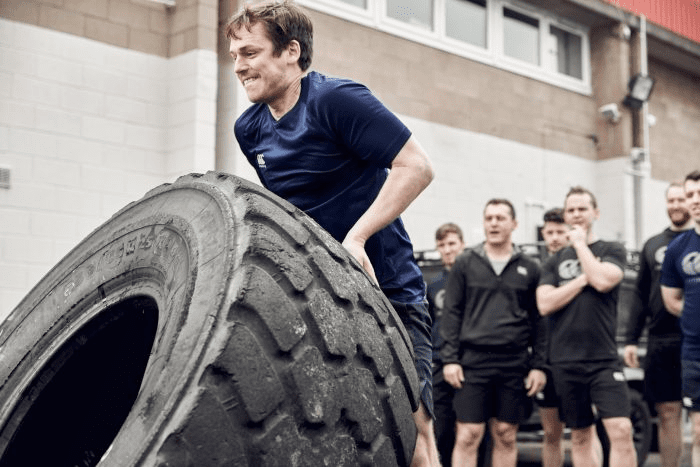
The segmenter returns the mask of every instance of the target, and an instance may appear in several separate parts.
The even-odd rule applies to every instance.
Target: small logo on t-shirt
[[[663,264],[667,247],[668,246],[662,246],[655,251],[654,257],[657,264],[657,269],[660,269],[662,264]]]
[[[256,159],[257,157],[257,163],[260,168],[265,168],[266,166],[266,164],[264,158],[264,154],[262,153],[258,154],[257,153]]]
[[[692,276],[700,274],[700,252],[691,252],[684,257],[682,261],[682,268],[685,274]]]
[[[559,266],[558,270],[560,278],[564,280],[568,280],[573,279],[579,276],[581,272],[580,265],[578,259],[570,259],[562,262]]]
[[[615,371],[617,372],[613,372],[613,379],[616,381],[625,381],[626,379],[624,373],[620,371]]]
[[[443,306],[444,308],[445,291],[446,290],[442,289],[436,294],[435,299],[435,305],[438,310],[442,310]]]
[[[518,266],[516,270],[520,274],[527,277],[527,269],[523,266]]]

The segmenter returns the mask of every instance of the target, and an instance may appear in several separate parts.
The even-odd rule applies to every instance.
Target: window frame
[[[592,95],[591,79],[589,29],[567,20],[558,18],[549,13],[517,0],[486,0],[486,47],[484,48],[447,36],[446,29],[446,0],[433,0],[433,26],[431,30],[390,17],[386,14],[387,0],[365,0],[368,8],[364,9],[339,0],[297,0],[300,5],[412,41],[518,74],[585,95]],[[503,11],[504,7],[536,19],[539,24],[539,54],[540,64],[536,65],[506,56],[504,52],[504,40]],[[581,41],[581,79],[559,72],[550,52],[551,46],[550,25],[580,37]]]

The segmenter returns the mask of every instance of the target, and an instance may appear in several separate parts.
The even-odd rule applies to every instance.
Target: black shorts
[[[683,360],[682,365],[683,393],[683,402],[685,407],[692,412],[700,412],[700,362],[697,361]]]
[[[420,303],[403,303],[392,300],[389,300],[400,318],[410,337],[412,342],[415,358],[415,365],[419,379],[420,387],[421,400],[430,417],[434,418],[432,375],[432,359],[431,318],[427,306],[427,301]]]
[[[541,392],[537,393],[535,397],[535,401],[539,407],[546,408],[559,408],[560,402],[555,389],[553,376],[550,370],[546,369],[542,371],[544,371],[547,377],[547,381],[545,386]]]
[[[672,340],[656,338],[650,336],[644,366],[645,373],[644,380],[644,394],[647,401],[653,403],[681,401],[682,394],[681,371],[681,342],[677,339]]]
[[[462,388],[456,390],[453,403],[457,421],[464,423],[483,423],[494,417],[500,421],[515,424],[521,424],[525,419],[525,414],[529,411],[531,400],[526,393],[524,379],[526,375],[525,371],[515,370],[508,371],[500,370],[476,370],[463,368],[465,379]]]
[[[623,371],[617,362],[575,364],[563,366],[558,365],[553,367],[554,379],[557,393],[561,400],[560,417],[569,428],[586,428],[595,422],[594,406],[600,418],[629,417],[631,410],[628,388]]]

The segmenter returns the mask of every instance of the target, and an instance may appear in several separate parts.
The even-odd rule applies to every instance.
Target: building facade
[[[436,180],[402,217],[418,251],[433,248],[436,226],[449,221],[462,225],[470,245],[481,240],[481,209],[490,197],[507,197],[514,202],[519,222],[515,241],[534,242],[544,209],[561,204],[568,187],[581,184],[597,193],[602,214],[597,230],[600,237],[618,239],[632,247],[665,226],[663,192],[667,184],[700,165],[700,44],[689,26],[666,21],[661,13],[644,20],[631,5],[595,0],[298,0],[314,20],[315,46],[312,70],[362,81],[409,126],[430,155],[436,168]],[[0,319],[4,318],[37,281],[89,232],[151,188],[187,173],[220,170],[255,180],[255,173],[239,152],[232,131],[234,120],[250,104],[236,80],[221,27],[239,6],[237,1],[197,0],[7,0],[0,3],[0,185]],[[655,80],[646,108],[635,109],[623,104],[631,78],[644,71]]]

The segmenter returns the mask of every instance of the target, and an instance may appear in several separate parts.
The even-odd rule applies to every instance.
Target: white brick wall
[[[0,166],[11,167],[12,187],[8,190],[0,189],[0,319],[1,321],[42,276],[91,231],[128,203],[142,197],[149,189],[189,172],[212,170],[214,166],[217,70],[215,53],[207,51],[193,51],[170,60],[112,46],[63,33],[0,19]]]
[[[496,197],[508,198],[514,204],[519,225],[513,236],[516,242],[533,242],[536,238],[536,227],[540,225],[544,210],[562,204],[565,194],[571,186],[582,185],[592,190],[596,195],[602,215],[596,225],[596,233],[601,238],[622,240],[633,246],[632,185],[625,158],[595,162],[494,137],[434,124],[408,117],[401,117],[430,155],[436,171],[436,179],[402,216],[417,251],[434,249],[434,233],[438,226],[447,222],[455,222],[463,228],[468,245],[483,241],[482,209],[488,199]],[[666,183],[652,180],[644,180],[644,203],[646,215],[643,220],[642,231],[645,239],[663,229],[667,222],[663,200]]]

